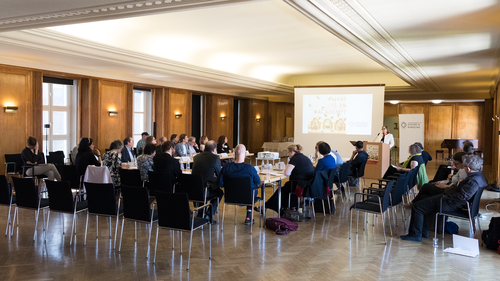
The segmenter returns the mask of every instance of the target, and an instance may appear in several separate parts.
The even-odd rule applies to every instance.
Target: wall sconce
[[[178,113],[176,113],[175,116],[176,119],[178,119],[182,117],[182,114]]]
[[[222,121],[225,120],[226,116],[223,114],[222,113],[220,117]]]
[[[260,122],[261,119],[260,116],[256,116],[256,121],[259,122]]]
[[[117,116],[118,112],[119,111],[109,111],[109,116],[113,117]]]
[[[12,106],[5,106],[4,108],[4,112],[7,113],[17,113],[18,107]]]

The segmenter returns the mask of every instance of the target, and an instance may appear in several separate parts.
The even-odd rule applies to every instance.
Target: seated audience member
[[[204,185],[208,187],[206,196],[211,197],[215,196],[221,199],[223,195],[223,191],[219,187],[219,180],[218,180],[221,170],[221,163],[220,158],[217,154],[217,144],[213,141],[208,141],[206,144],[205,151],[193,157],[192,174],[195,175],[202,175]],[[217,203],[214,199],[212,202],[213,206],[212,210],[210,212],[212,216],[217,208],[218,208]]]
[[[287,208],[289,202],[288,195],[292,190],[291,181],[295,184],[301,185],[304,189],[308,183],[314,176],[314,168],[309,158],[300,152],[304,148],[299,144],[296,145],[290,145],[287,149],[290,160],[285,168],[284,174],[290,177],[290,179],[281,189],[281,208]],[[279,213],[278,207],[279,199],[279,194],[277,190],[266,202],[266,207]],[[297,200],[296,196],[292,194],[292,197],[290,206],[295,208]]]
[[[220,181],[219,186],[221,187],[225,186],[223,180],[224,176],[228,176],[234,178],[250,178],[252,191],[254,197],[257,197],[258,192],[258,188],[260,184],[260,178],[255,167],[249,164],[244,163],[245,159],[246,152],[246,148],[242,143],[236,146],[234,151],[235,157],[235,161],[227,164],[223,166],[220,177]],[[252,211],[251,206],[247,206],[247,215],[245,220],[245,224],[250,225],[251,223],[251,213]]]
[[[146,138],[146,142],[145,145],[150,144],[152,144],[156,146],[157,140],[156,142],[156,138],[153,136],[149,136]]]
[[[78,152],[75,163],[78,171],[79,175],[84,175],[86,171],[88,165],[101,166],[101,157],[100,150],[96,149],[91,138],[85,138],[79,143],[79,147]]]
[[[177,143],[178,143],[179,139],[177,135],[178,134],[172,134],[170,138],[170,141],[174,144],[174,148]]]
[[[217,152],[218,154],[225,153],[229,153],[231,152],[227,143],[228,141],[227,137],[223,135],[221,135],[218,140],[217,147]]]
[[[475,149],[472,142],[470,141],[464,141],[463,144],[463,152],[467,153],[468,154],[473,154]]]
[[[458,185],[460,181],[464,180],[468,176],[463,166],[463,162],[462,157],[467,154],[464,152],[457,152],[453,157],[453,164],[452,169],[458,169],[457,173],[452,176],[451,181],[446,183],[441,181],[429,183],[423,185],[418,194],[412,202],[416,202],[431,196],[442,194],[446,189],[452,185]]]
[[[109,150],[103,155],[102,160],[102,165],[107,167],[109,169],[112,180],[115,187],[121,186],[119,171],[121,167],[121,155],[120,155],[123,145],[120,140],[116,140],[111,143]]]
[[[181,134],[179,140],[179,141],[175,146],[175,156],[184,157],[184,156],[188,156],[189,152],[188,136],[185,134]]]
[[[72,164],[74,164],[76,160],[76,156],[78,152],[78,149],[79,145],[77,144],[72,150],[70,156],[70,160]],[[80,143],[84,138],[88,138],[86,137],[81,137],[79,141]]]
[[[149,135],[149,133],[145,132],[144,131],[141,135],[141,139],[138,141],[136,147],[138,155],[139,154],[143,153],[142,152],[143,147],[146,145],[146,139]]]
[[[203,135],[200,139],[200,152],[203,152],[204,151],[206,142],[208,142],[208,137],[204,135],[204,137]]]
[[[163,153],[156,155],[153,159],[153,171],[156,172],[165,173],[169,174],[171,180],[172,186],[175,184],[177,178],[182,174],[182,170],[180,168],[180,164],[178,160],[173,157],[175,152],[173,143],[171,141],[167,141],[162,144]]]
[[[488,183],[481,171],[483,161],[478,155],[465,155],[463,158],[463,167],[468,176],[457,185],[452,185],[445,189],[444,193],[426,198],[414,203],[412,209],[409,231],[407,235],[400,236],[402,240],[421,242],[422,238],[429,238],[429,231],[428,222],[426,218],[427,215],[433,215],[441,209],[448,212],[457,212],[464,208],[467,208],[466,202],[470,200],[475,194],[478,188],[486,186]]]
[[[139,171],[140,169],[141,179],[143,181],[148,181],[149,177],[148,175],[148,171],[153,171],[153,157],[155,156],[156,152],[156,146],[152,143],[148,143],[144,148],[144,153],[140,155],[137,159],[137,164]]]
[[[128,137],[124,139],[123,143],[124,147],[122,148],[121,155],[122,158],[121,159],[122,163],[126,163],[131,162],[133,161],[135,157],[135,153],[133,149],[132,149],[134,142],[133,138],[132,137]]]
[[[424,163],[423,159],[421,155],[421,148],[416,144],[412,144],[409,148],[409,152],[410,156],[407,159],[401,166],[401,167],[394,168],[393,166],[389,166],[383,177],[384,179],[388,179],[388,177],[392,176],[396,173],[401,173],[401,172],[405,173],[415,168],[419,168],[420,165]]]
[[[350,159],[350,169],[349,176],[356,177],[357,177],[358,173],[358,171],[361,167],[363,163],[366,163],[368,159],[368,155],[366,151],[364,151],[363,146],[363,142],[361,141],[357,141],[354,146],[355,146],[355,150],[354,150]]]
[[[323,158],[319,159],[314,171],[315,172],[326,170],[334,169],[336,166],[335,160],[331,154],[331,149],[329,145],[325,142],[323,142],[318,145],[318,149],[319,153],[323,156]]]
[[[162,148],[162,144],[167,141],[166,137],[163,137],[163,136],[159,138],[157,142],[156,151],[156,155],[162,154],[163,152]]]
[[[29,137],[27,140],[27,146],[22,150],[21,155],[24,165],[29,166],[33,165],[33,167],[28,169],[25,173],[29,176],[45,174],[49,180],[54,180],[61,181],[61,177],[57,169],[54,164],[42,164],[45,162],[41,152],[39,154],[39,145],[35,137]]]
[[[189,148],[188,154],[196,154],[201,152],[198,148],[198,146],[196,142],[196,138],[192,136],[188,138],[188,142]]]
[[[432,161],[432,157],[431,156],[428,152],[424,150],[424,146],[419,142],[414,143],[421,149],[421,154],[423,161],[423,162],[427,167],[427,163],[428,161]]]

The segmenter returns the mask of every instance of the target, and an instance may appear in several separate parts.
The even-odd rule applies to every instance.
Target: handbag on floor
[[[267,218],[266,221],[266,227],[271,230],[276,231],[274,232],[278,235],[286,235],[290,233],[290,231],[295,231],[298,229],[298,225],[295,223],[283,218]]]
[[[292,209],[285,209],[283,213],[283,218],[287,219],[291,221],[299,221],[304,219],[304,216],[294,208]]]

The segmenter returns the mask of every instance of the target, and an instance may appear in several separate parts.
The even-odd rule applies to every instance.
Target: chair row
[[[156,246],[160,228],[191,232],[189,256],[187,270],[189,266],[193,231],[211,222],[207,219],[196,217],[196,211],[209,208],[211,204],[205,204],[190,211],[188,195],[184,193],[170,193],[159,191],[155,194],[158,209],[154,208],[156,204],[151,204],[150,197],[147,189],[140,187],[132,187],[124,185],[119,189],[115,189],[112,184],[105,184],[85,183],[87,201],[80,201],[74,196],[69,182],[65,181],[58,182],[46,180],[48,198],[44,198],[43,193],[34,184],[33,179],[13,178],[15,194],[10,189],[5,176],[0,176],[0,204],[9,205],[9,211],[6,230],[6,236],[9,232],[12,237],[16,219],[19,215],[18,208],[35,209],[35,225],[34,240],[36,240],[39,212],[43,212],[43,221],[44,241],[46,241],[50,215],[50,211],[73,214],[70,245],[76,232],[76,214],[86,210],[87,214],[84,245],[86,245],[89,215],[96,215],[96,232],[98,236],[98,220],[99,216],[109,217],[111,222],[111,218],[116,218],[116,223],[113,250],[116,246],[116,238],[119,218],[122,217],[122,228],[120,238],[120,251],[125,219],[148,224],[149,228],[148,249],[147,257],[149,258],[151,234],[153,223],[157,221]],[[11,223],[10,210],[15,207],[14,216]],[[210,239],[210,258],[211,256],[211,231],[209,231]],[[47,209],[47,221],[45,224],[45,213]],[[155,262],[157,245],[155,248],[155,258],[152,262]],[[121,194],[123,196],[122,200],[118,199]],[[110,239],[111,237],[111,223],[110,224]]]

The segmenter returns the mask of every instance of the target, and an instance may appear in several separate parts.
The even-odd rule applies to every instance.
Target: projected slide
[[[372,127],[372,108],[373,94],[334,94],[330,95],[303,95],[303,106],[302,134],[331,134],[354,135],[371,135]]]

